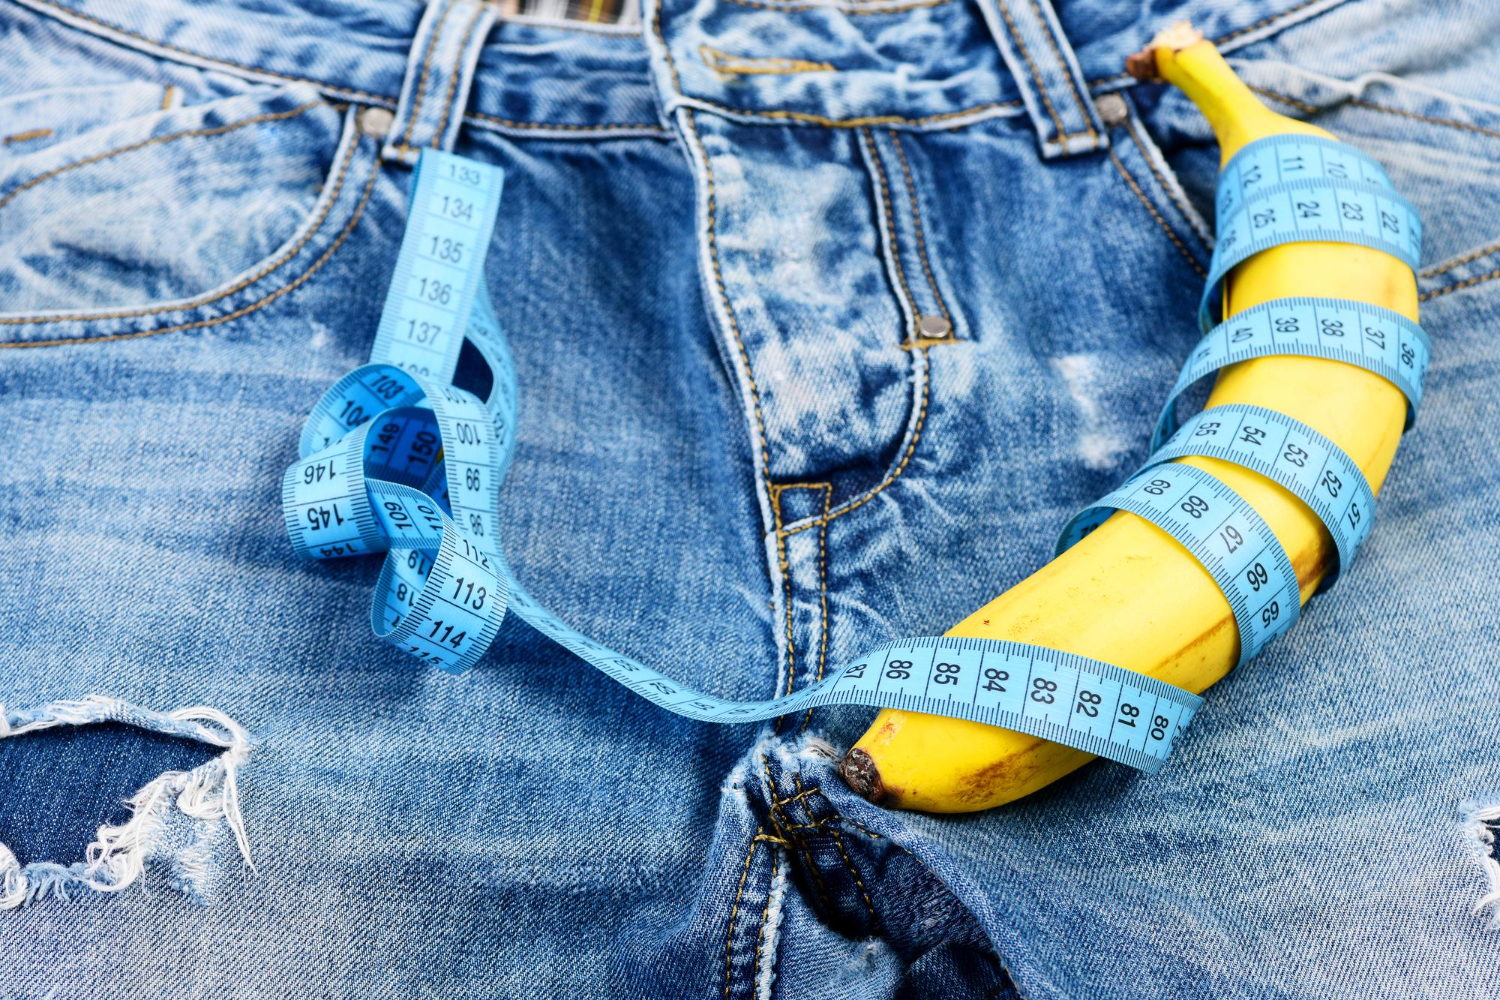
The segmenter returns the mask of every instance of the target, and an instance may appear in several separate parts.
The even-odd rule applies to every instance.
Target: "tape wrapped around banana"
[[[1205,566],[1162,528],[1121,510],[1033,575],[954,626],[949,635],[1024,642],[1106,661],[1199,693],[1225,676],[1241,659],[1241,628],[1228,598]],[[998,806],[1036,791],[1093,759],[1088,753],[1024,733],[959,719],[886,708],[841,762],[841,774],[857,793],[888,806],[937,812],[967,812]],[[1267,353],[1221,367],[1205,408],[1238,404],[1268,409],[1301,422],[1336,444],[1361,470],[1372,491],[1379,492],[1407,423],[1410,392],[1365,366],[1324,357]],[[1411,261],[1358,239],[1295,240],[1256,250],[1234,264],[1208,298],[1225,320],[1281,299],[1322,299],[1377,307],[1416,323],[1418,298]],[[1261,103],[1207,40],[1185,23],[1159,34],[1127,67],[1137,79],[1167,81],[1192,100],[1208,120],[1220,145],[1222,168],[1250,143],[1278,135],[1335,139],[1315,126],[1276,114]],[[1283,485],[1234,462],[1195,455],[1171,460],[1209,472],[1250,504],[1271,528],[1290,559],[1304,603],[1339,565],[1339,546],[1319,515]]]

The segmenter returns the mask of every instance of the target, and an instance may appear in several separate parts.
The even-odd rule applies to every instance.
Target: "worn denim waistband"
[[[289,0],[140,0],[126,5],[104,0],[12,0],[81,30],[156,56],[254,79],[308,82],[333,97],[394,110],[429,70],[456,74],[435,89],[452,98],[459,79],[470,92],[461,117],[442,123],[567,138],[667,135],[670,113],[685,106],[750,122],[852,127],[873,124],[912,129],[946,129],[993,117],[1026,116],[1036,129],[1043,157],[1092,152],[1107,143],[1095,98],[1131,83],[1122,71],[1125,57],[1171,19],[1189,18],[1228,52],[1348,0],[1185,0],[1147,19],[1103,0],[646,0],[642,27],[618,27],[495,15],[492,7],[469,0],[367,4]]]

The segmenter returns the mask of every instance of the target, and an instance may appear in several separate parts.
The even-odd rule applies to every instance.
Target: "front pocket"
[[[284,271],[317,242],[339,197],[356,136],[351,116],[307,87],[291,86],[257,91],[193,107],[160,110],[96,128],[4,163],[0,180],[0,342],[31,339],[40,323],[138,318],[208,306]]]

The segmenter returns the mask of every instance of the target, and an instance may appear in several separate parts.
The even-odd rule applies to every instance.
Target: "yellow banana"
[[[1015,640],[1105,660],[1199,693],[1222,678],[1238,660],[1238,629],[1227,600],[1208,573],[1187,550],[1155,525],[1123,511],[1030,577],[950,629],[950,635]],[[969,721],[886,709],[845,757],[840,772],[858,793],[889,806],[938,812],[974,811],[1000,805],[1033,792],[1093,759],[1092,755],[1036,737]],[[1281,355],[1242,362],[1222,370],[1206,406],[1243,402],[1278,410],[1324,433],[1356,461],[1378,493],[1403,431],[1407,402],[1395,385],[1363,369],[1329,360]],[[1265,250],[1230,272],[1224,296],[1225,317],[1273,299],[1295,296],[1333,297],[1380,305],[1417,320],[1416,278],[1406,264],[1384,252],[1345,244],[1301,242]],[[1245,144],[1265,136],[1293,133],[1333,138],[1322,130],[1269,111],[1237,77],[1210,43],[1185,23],[1160,34],[1144,54],[1132,57],[1132,73],[1173,83],[1195,103],[1214,128],[1224,164]],[[1180,460],[1211,472],[1253,505],[1280,539],[1297,573],[1304,603],[1337,557],[1330,535],[1312,511],[1279,485],[1238,465],[1197,457]]]

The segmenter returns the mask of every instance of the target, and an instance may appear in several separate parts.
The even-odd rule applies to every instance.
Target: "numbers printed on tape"
[[[1343,300],[1315,298],[1286,298],[1263,303],[1234,315],[1205,334],[1187,360],[1159,418],[1152,440],[1153,451],[1177,429],[1176,405],[1179,398],[1190,386],[1225,366],[1253,358],[1280,355],[1318,357],[1362,367],[1390,381],[1406,395],[1409,404],[1407,427],[1412,425],[1421,396],[1421,384],[1430,360],[1430,344],[1424,330],[1401,314],[1376,306]]]
[[[504,175],[496,168],[432,149],[421,151],[402,245],[370,363],[341,378],[312,409],[299,440],[302,457],[284,474],[282,506],[297,554],[312,560],[386,551],[370,612],[373,631],[422,661],[456,672],[472,667],[492,643],[508,610],[636,694],[680,715],[712,722],[751,722],[836,703],[894,707],[973,720],[1025,732],[1150,771],[1157,770],[1201,703],[1200,697],[1140,673],[1065,652],[1012,642],[944,636],[892,640],[790,696],[740,703],[707,695],[576,631],[546,610],[514,579],[499,540],[500,486],[514,454],[519,394],[510,353],[481,278]],[[1193,418],[1135,477],[1069,522],[1060,547],[1072,545],[1118,510],[1134,512],[1170,532],[1209,569],[1233,607],[1244,660],[1295,620],[1300,607],[1297,579],[1279,542],[1253,508],[1210,474],[1166,460],[1188,453],[1221,456],[1291,484],[1332,525],[1352,520],[1338,540],[1342,566],[1369,529],[1373,500],[1358,468],[1316,432],[1269,410],[1219,407]],[[1369,307],[1317,299],[1260,306],[1211,333],[1190,361],[1157,428],[1162,438],[1176,430],[1175,397],[1192,382],[1235,360],[1281,352],[1350,359],[1397,382],[1416,406],[1428,348],[1419,329]],[[1313,143],[1306,147],[1252,144],[1232,163],[1238,186],[1228,203],[1237,218],[1263,203],[1279,212],[1297,192],[1314,191],[1295,177],[1306,157],[1310,179],[1379,187],[1384,174],[1366,158]],[[484,401],[450,384],[464,338],[476,347],[494,377]],[[1328,346],[1330,322],[1344,324],[1358,348]],[[1301,324],[1324,333],[1308,341]],[[1277,321],[1295,315],[1297,330]],[[1263,178],[1275,188],[1252,192]]]
[[[1058,542],[1058,552],[1068,549],[1109,519],[1118,510],[1131,512],[1170,533],[1207,569],[1228,600],[1239,628],[1241,647],[1240,664],[1251,658],[1263,646],[1292,625],[1300,613],[1300,590],[1296,573],[1279,540],[1256,511],[1244,499],[1210,473],[1182,464],[1148,464],[1126,483],[1071,519]]]

